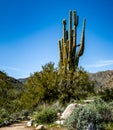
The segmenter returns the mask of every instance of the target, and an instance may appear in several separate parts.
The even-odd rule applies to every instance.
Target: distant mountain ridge
[[[17,89],[19,90],[20,89],[21,90],[23,86],[23,83],[18,80],[14,78],[9,76],[3,72],[1,70],[0,73],[0,81],[6,83],[4,82],[8,82],[9,83]]]
[[[103,71],[95,73],[88,73],[90,78],[90,80],[95,82],[95,87],[96,87],[100,89],[109,88],[113,88],[113,70],[106,70],[108,71]],[[25,85],[25,83],[29,77],[28,78],[24,78],[16,79],[12,77],[8,76],[6,76],[6,80],[8,81],[17,88],[20,89],[21,89],[21,86],[22,88],[24,83]],[[0,73],[0,74],[4,74],[1,70]],[[1,77],[0,80],[2,80]]]
[[[25,84],[25,82],[26,82],[28,78],[20,78],[17,80],[23,84]]]
[[[91,80],[95,81],[95,86],[101,89],[104,88],[113,88],[113,70],[106,70],[108,71],[103,71],[95,73],[90,73],[89,76]]]

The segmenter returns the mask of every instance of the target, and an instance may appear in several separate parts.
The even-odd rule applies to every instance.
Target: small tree
[[[57,71],[54,67],[54,64],[50,62],[51,63],[45,64],[47,65],[42,66],[42,71],[40,72],[36,72],[32,75],[31,76],[27,81],[25,85],[25,92],[22,97],[21,100],[22,104],[23,102],[24,107],[26,106],[28,108],[32,108],[34,109],[37,105],[41,103],[45,103],[49,102],[49,103],[57,99],[58,99],[58,94],[57,85],[58,83],[57,78],[58,80],[57,75]]]

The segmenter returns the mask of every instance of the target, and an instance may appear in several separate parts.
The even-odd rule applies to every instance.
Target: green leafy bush
[[[50,109],[46,109],[44,110],[43,110],[38,113],[34,113],[34,116],[33,116],[36,123],[41,123],[48,124],[52,123],[56,120],[57,116],[57,112],[54,110]]]
[[[107,123],[112,121],[112,113],[110,107],[103,101],[99,99],[97,100],[96,100],[93,102],[83,107],[84,106],[76,108],[68,119],[66,120],[65,125],[66,126],[70,129],[85,130],[88,128],[89,124],[93,124],[94,127],[99,130],[104,130],[104,125],[102,124]]]

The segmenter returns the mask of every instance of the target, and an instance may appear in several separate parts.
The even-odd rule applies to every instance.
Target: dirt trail
[[[13,124],[13,125],[5,127],[0,128],[0,130],[37,130],[35,128],[27,127],[27,124],[26,126],[27,122],[25,121],[22,122]],[[53,127],[55,128],[50,128],[47,130],[68,130],[65,128],[55,127],[57,128]]]
[[[35,130],[35,129],[27,127],[26,124],[27,122],[25,120],[24,122],[16,123],[10,126],[0,128],[0,130]]]

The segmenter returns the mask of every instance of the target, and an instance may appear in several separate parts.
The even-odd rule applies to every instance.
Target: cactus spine
[[[80,44],[77,44],[77,29],[79,16],[78,18],[76,11],[70,11],[69,14],[69,28],[70,29],[66,30],[66,22],[65,18],[62,22],[63,26],[63,36],[61,40],[59,40],[59,44],[60,60],[60,68],[66,72],[67,70],[74,71],[75,71],[78,66],[80,56],[82,56],[84,51],[85,34],[85,27],[86,19],[84,19],[83,23],[82,34]],[[72,26],[72,23],[74,23],[74,26]],[[71,21],[74,20],[74,22]],[[76,48],[79,47],[78,49]]]

